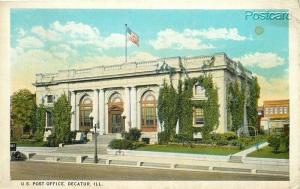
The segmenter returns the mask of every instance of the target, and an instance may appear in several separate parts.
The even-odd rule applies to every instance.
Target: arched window
[[[195,86],[195,90],[194,94],[197,96],[205,96],[205,91],[204,87],[200,86],[201,85],[197,85]]]
[[[80,130],[83,131],[87,131],[91,129],[92,128],[91,121],[89,115],[91,114],[92,110],[92,100],[88,97],[90,96],[85,96],[80,102],[79,106],[80,110]]]
[[[113,105],[122,105],[122,103],[123,103],[121,99],[121,95],[118,93],[114,93],[116,94],[112,95],[109,101],[110,104]]]
[[[142,131],[143,129],[144,128],[152,128],[156,129],[157,124],[156,111],[156,99],[153,93],[149,91],[142,96],[141,107],[141,121]],[[154,131],[150,129],[147,130],[147,129],[144,131]]]

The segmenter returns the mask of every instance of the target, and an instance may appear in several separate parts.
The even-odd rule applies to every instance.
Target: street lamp
[[[123,121],[124,120],[123,122],[125,125],[126,121],[126,116],[124,114],[122,117]],[[126,132],[126,129],[123,130],[123,123],[122,125],[122,131],[124,131],[125,130]]]
[[[98,163],[97,148],[97,134],[96,130],[97,128],[97,124],[95,124],[94,127],[94,133],[95,143],[94,158],[94,163]],[[92,112],[89,116],[89,117],[91,121],[91,125],[93,128],[93,119]]]

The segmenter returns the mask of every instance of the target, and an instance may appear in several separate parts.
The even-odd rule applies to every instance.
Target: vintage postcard
[[[39,4],[35,2],[0,3],[1,15],[1,52],[3,58],[1,68],[1,100],[4,109],[1,124],[5,130],[1,135],[3,173],[1,175],[1,187],[8,188],[152,188],[286,188],[300,188],[299,105],[299,43],[300,5],[298,1],[247,3],[243,0],[240,5],[227,5],[223,2],[200,3],[194,2],[189,3],[165,1],[158,3],[128,1],[120,3],[107,1],[96,3],[68,2]]]

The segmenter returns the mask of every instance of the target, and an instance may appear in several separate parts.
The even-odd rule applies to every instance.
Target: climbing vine
[[[185,92],[190,95],[187,95],[183,98],[188,102],[186,107],[184,108],[188,110],[185,115],[185,117],[189,117],[189,118],[185,124],[183,121],[182,127],[188,127],[182,130],[187,130],[189,131],[185,134],[189,134],[192,137],[193,132],[201,132],[201,133],[204,139],[211,132],[216,129],[217,129],[219,122],[219,114],[218,93],[217,88],[214,86],[211,75],[206,75],[195,78],[189,79],[185,81]],[[204,126],[202,127],[193,127],[193,122],[192,118],[193,108],[201,108],[203,109],[204,117]],[[205,94],[207,98],[207,100],[192,100],[191,98],[193,95],[193,91],[194,87],[196,84],[202,86],[205,90]]]
[[[170,141],[174,137],[177,120],[179,121],[179,132],[188,136],[192,138],[194,132],[201,132],[203,137],[207,136],[207,134],[214,130],[218,127],[219,119],[219,112],[218,97],[217,88],[214,86],[211,75],[206,75],[196,78],[186,79],[183,84],[180,79],[178,85],[178,90],[176,91],[173,86],[168,86],[165,81],[163,87],[160,91],[158,102],[158,116],[161,123],[164,123],[165,134],[169,137]],[[193,127],[193,108],[202,108],[204,113],[204,126],[199,128]],[[207,100],[193,100],[193,91],[195,84],[202,86],[205,90]]]
[[[177,97],[178,97],[177,93],[172,84],[168,85],[165,80],[163,86],[160,90],[159,94],[158,103],[158,117],[161,125],[163,125],[164,134],[165,136],[168,140],[172,139],[175,135],[176,123],[178,118],[177,109],[177,104],[178,102]]]
[[[232,131],[237,132],[237,131],[242,125],[243,121],[244,107],[245,95],[244,90],[245,90],[235,79],[235,82],[232,82],[227,85],[227,117],[228,123],[227,121],[228,128]]]
[[[36,140],[38,141],[42,141],[45,128],[46,124],[46,109],[42,103],[41,105],[37,107],[36,112],[36,130],[34,134]]]

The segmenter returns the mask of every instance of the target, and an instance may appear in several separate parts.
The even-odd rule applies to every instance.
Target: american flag
[[[127,33],[129,34],[128,39],[132,42],[138,46],[139,46],[139,36],[128,27],[127,28]]]

